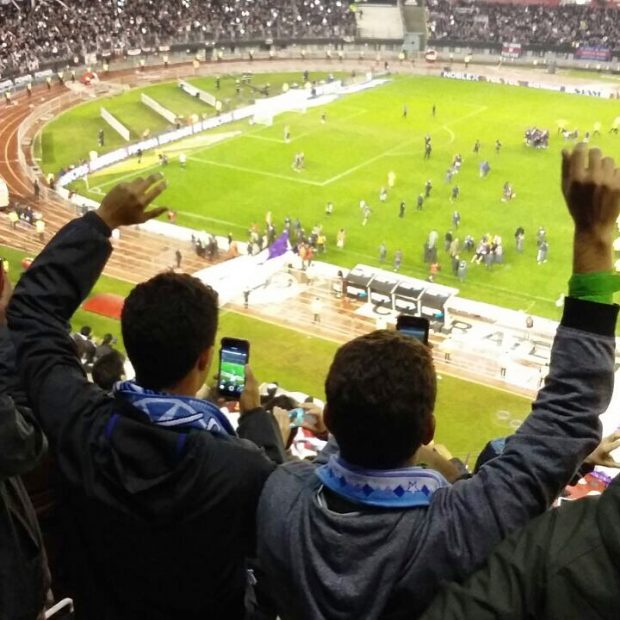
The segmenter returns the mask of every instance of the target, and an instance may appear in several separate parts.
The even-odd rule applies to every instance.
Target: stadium
[[[589,374],[570,376],[597,348],[588,342],[553,353],[568,326],[607,337],[613,350],[618,327],[606,334],[602,315],[570,303],[618,302],[617,272],[620,272],[620,227],[613,236],[606,284],[577,296],[573,287],[577,251],[574,213],[568,213],[562,152],[599,148],[605,156],[620,159],[620,10],[614,3],[468,2],[464,0],[333,2],[331,0],[142,1],[0,0],[0,253],[5,277],[17,286],[15,300],[1,307],[17,350],[16,371],[24,380],[33,412],[25,418],[48,435],[48,459],[25,479],[52,569],[47,604],[24,577],[16,586],[0,570],[0,593],[21,591],[6,618],[419,618],[440,590],[438,583],[463,580],[481,566],[497,542],[562,498],[612,494],[619,423],[615,352],[599,352]],[[497,462],[532,458],[532,477],[541,488],[498,465],[498,478],[516,479],[505,504],[524,502],[520,517],[495,515],[487,543],[477,534],[443,575],[434,566],[432,579],[416,566],[374,585],[382,593],[371,606],[343,537],[339,567],[289,559],[276,545],[284,539],[297,551],[296,539],[277,519],[264,521],[272,502],[294,515],[300,507],[279,471],[297,462],[329,455],[339,424],[326,413],[339,410],[330,387],[342,347],[387,330],[387,348],[401,314],[428,321],[429,358],[437,378],[436,429],[420,463],[451,482],[483,479],[489,451],[514,434]],[[175,561],[201,571],[200,557],[182,555],[187,540],[170,523],[210,522],[206,505],[198,508],[172,490],[182,478],[174,465],[190,440],[176,437],[172,457],[163,448],[165,432],[229,434],[253,441],[280,468],[268,478],[258,512],[258,560],[237,543],[229,554],[220,549],[230,535],[246,536],[238,511],[255,510],[264,480],[246,494],[257,494],[244,509],[240,504],[225,505],[230,528],[215,547],[231,561],[253,567],[254,587],[241,612],[238,592],[227,589],[223,604],[209,588],[195,596],[195,581],[162,585],[163,564]],[[84,430],[86,466],[34,387],[51,369],[27,370],[29,359],[69,366],[66,352],[45,343],[45,330],[69,320],[75,367],[107,392],[120,411],[111,413],[100,438]],[[210,374],[196,389],[160,390],[188,398],[163,414],[142,402],[135,392],[158,399],[159,389],[172,383],[139,385],[150,359],[165,367],[183,356],[180,337],[166,355],[156,347],[163,323],[201,332],[218,327],[208,360],[198,356],[197,368]],[[161,216],[109,226],[109,258],[93,232],[107,226],[106,203],[120,185],[154,196],[147,201]],[[217,291],[216,319],[193,322],[193,301],[178,315],[163,309],[160,323],[146,315],[168,296],[170,309],[177,304],[175,284],[185,273]],[[218,363],[221,376],[239,386],[246,378],[239,363],[226,366],[222,338],[249,341],[246,352],[261,400],[255,408],[217,395]],[[352,486],[336,512],[347,515],[351,506],[393,507],[383,485],[372,502],[354,495],[377,482],[375,470],[403,471],[371,459],[365,462],[364,476]],[[123,430],[123,450],[113,443],[117,417],[142,406],[162,437],[142,439],[136,429]],[[370,409],[379,410],[401,391],[396,379],[405,367],[376,358],[376,376],[394,366]],[[342,455],[317,474],[329,494],[339,492],[324,476],[350,480],[361,474]],[[339,372],[371,390],[373,362],[356,368],[354,357]],[[134,286],[153,279],[165,292],[134,310]],[[101,528],[110,544],[87,543],[86,527],[69,536],[72,522]],[[142,479],[119,485],[113,476],[143,471],[142,454],[155,469]],[[95,586],[103,568],[128,572],[127,590],[115,578]],[[428,617],[453,617],[457,603],[444,597]],[[211,484],[207,464],[196,465],[196,497]],[[55,251],[84,256],[46,273]],[[26,333],[27,313],[39,308],[41,337]],[[69,232],[90,221],[92,234],[71,247]],[[446,508],[448,517],[476,521],[469,505]],[[156,531],[172,534],[160,553],[149,549]],[[126,315],[145,341],[127,340]],[[547,409],[557,416],[557,428],[535,413]],[[412,594],[405,582],[422,579],[424,592]],[[167,503],[151,502],[165,480]],[[222,573],[212,560],[205,569],[219,583]],[[355,390],[338,389],[365,411]],[[59,378],[55,390],[69,397],[73,390]],[[485,617],[470,599],[469,613],[458,617]],[[98,360],[114,355],[116,375]],[[564,417],[587,411],[573,429]],[[281,450],[266,436],[279,427]],[[367,564],[361,532],[353,536]],[[385,432],[372,432],[380,453]],[[294,591],[284,574],[313,596]],[[94,562],[77,578],[76,563]],[[267,416],[260,434],[255,409]],[[355,440],[366,437],[363,416]]]

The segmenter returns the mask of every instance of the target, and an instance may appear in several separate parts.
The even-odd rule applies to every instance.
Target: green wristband
[[[601,303],[609,304],[613,304],[613,293],[620,291],[620,275],[612,272],[592,272],[594,273],[573,274],[569,281],[569,295],[574,298]]]

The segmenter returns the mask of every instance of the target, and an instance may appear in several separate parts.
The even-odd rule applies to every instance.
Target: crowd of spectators
[[[476,2],[469,0],[429,0],[427,4],[428,10],[428,24],[431,42],[450,41],[475,44],[480,43],[500,44],[514,42],[526,45],[546,47],[575,48],[583,46],[591,46],[615,49],[620,48],[620,9],[614,5],[603,7],[571,4],[555,6]]]
[[[37,2],[34,9],[30,9],[29,3],[0,5],[0,74],[26,70],[36,71],[42,62],[58,59],[73,59],[87,53],[155,47],[176,42],[199,41],[209,42],[288,38],[301,39],[311,37],[325,38],[351,35],[355,33],[355,17],[344,0],[170,0],[127,0],[120,2],[113,0],[67,0],[63,2]]]

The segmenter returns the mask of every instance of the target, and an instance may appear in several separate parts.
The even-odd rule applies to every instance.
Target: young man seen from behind
[[[546,510],[601,438],[598,417],[609,405],[613,384],[616,307],[575,296],[566,297],[564,313],[553,347],[549,376],[525,422],[507,442],[504,454],[488,462],[473,478],[449,484],[437,471],[413,466],[418,449],[433,438],[436,377],[429,348],[395,332],[379,331],[355,339],[339,348],[327,376],[325,422],[335,439],[314,463],[290,463],[275,471],[265,485],[258,508],[258,558],[283,620],[416,618],[423,612],[444,580],[460,580],[480,566],[495,544],[518,527]],[[610,271],[615,222],[619,212],[619,171],[595,149],[588,153],[581,144],[562,163],[562,189],[575,225],[573,270],[575,274]]]
[[[137,379],[119,384],[113,397],[87,381],[67,329],[68,321],[95,284],[111,252],[110,232],[119,226],[143,223],[166,209],[144,210],[166,188],[160,174],[116,186],[104,199],[99,209],[67,224],[37,258],[18,284],[9,309],[9,324],[17,350],[19,366],[32,406],[46,433],[60,474],[65,498],[67,563],[72,568],[77,617],[89,620],[152,620],[222,618],[243,619],[246,584],[245,557],[253,552],[255,510],[263,482],[275,466],[265,452],[278,462],[283,458],[282,441],[272,417],[260,408],[257,385],[250,372],[240,403],[241,415],[238,436],[216,406],[194,396],[209,374],[218,320],[217,293],[192,276],[164,272],[135,287],[124,303],[121,322],[125,347]]]

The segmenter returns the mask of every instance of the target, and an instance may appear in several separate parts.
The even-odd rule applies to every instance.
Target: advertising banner
[[[604,47],[598,47],[582,46],[577,49],[575,55],[576,58],[584,60],[603,61],[607,61],[611,60],[611,49]]]
[[[505,42],[502,46],[501,56],[505,58],[519,58],[522,54],[522,45],[519,43],[511,43]]]

